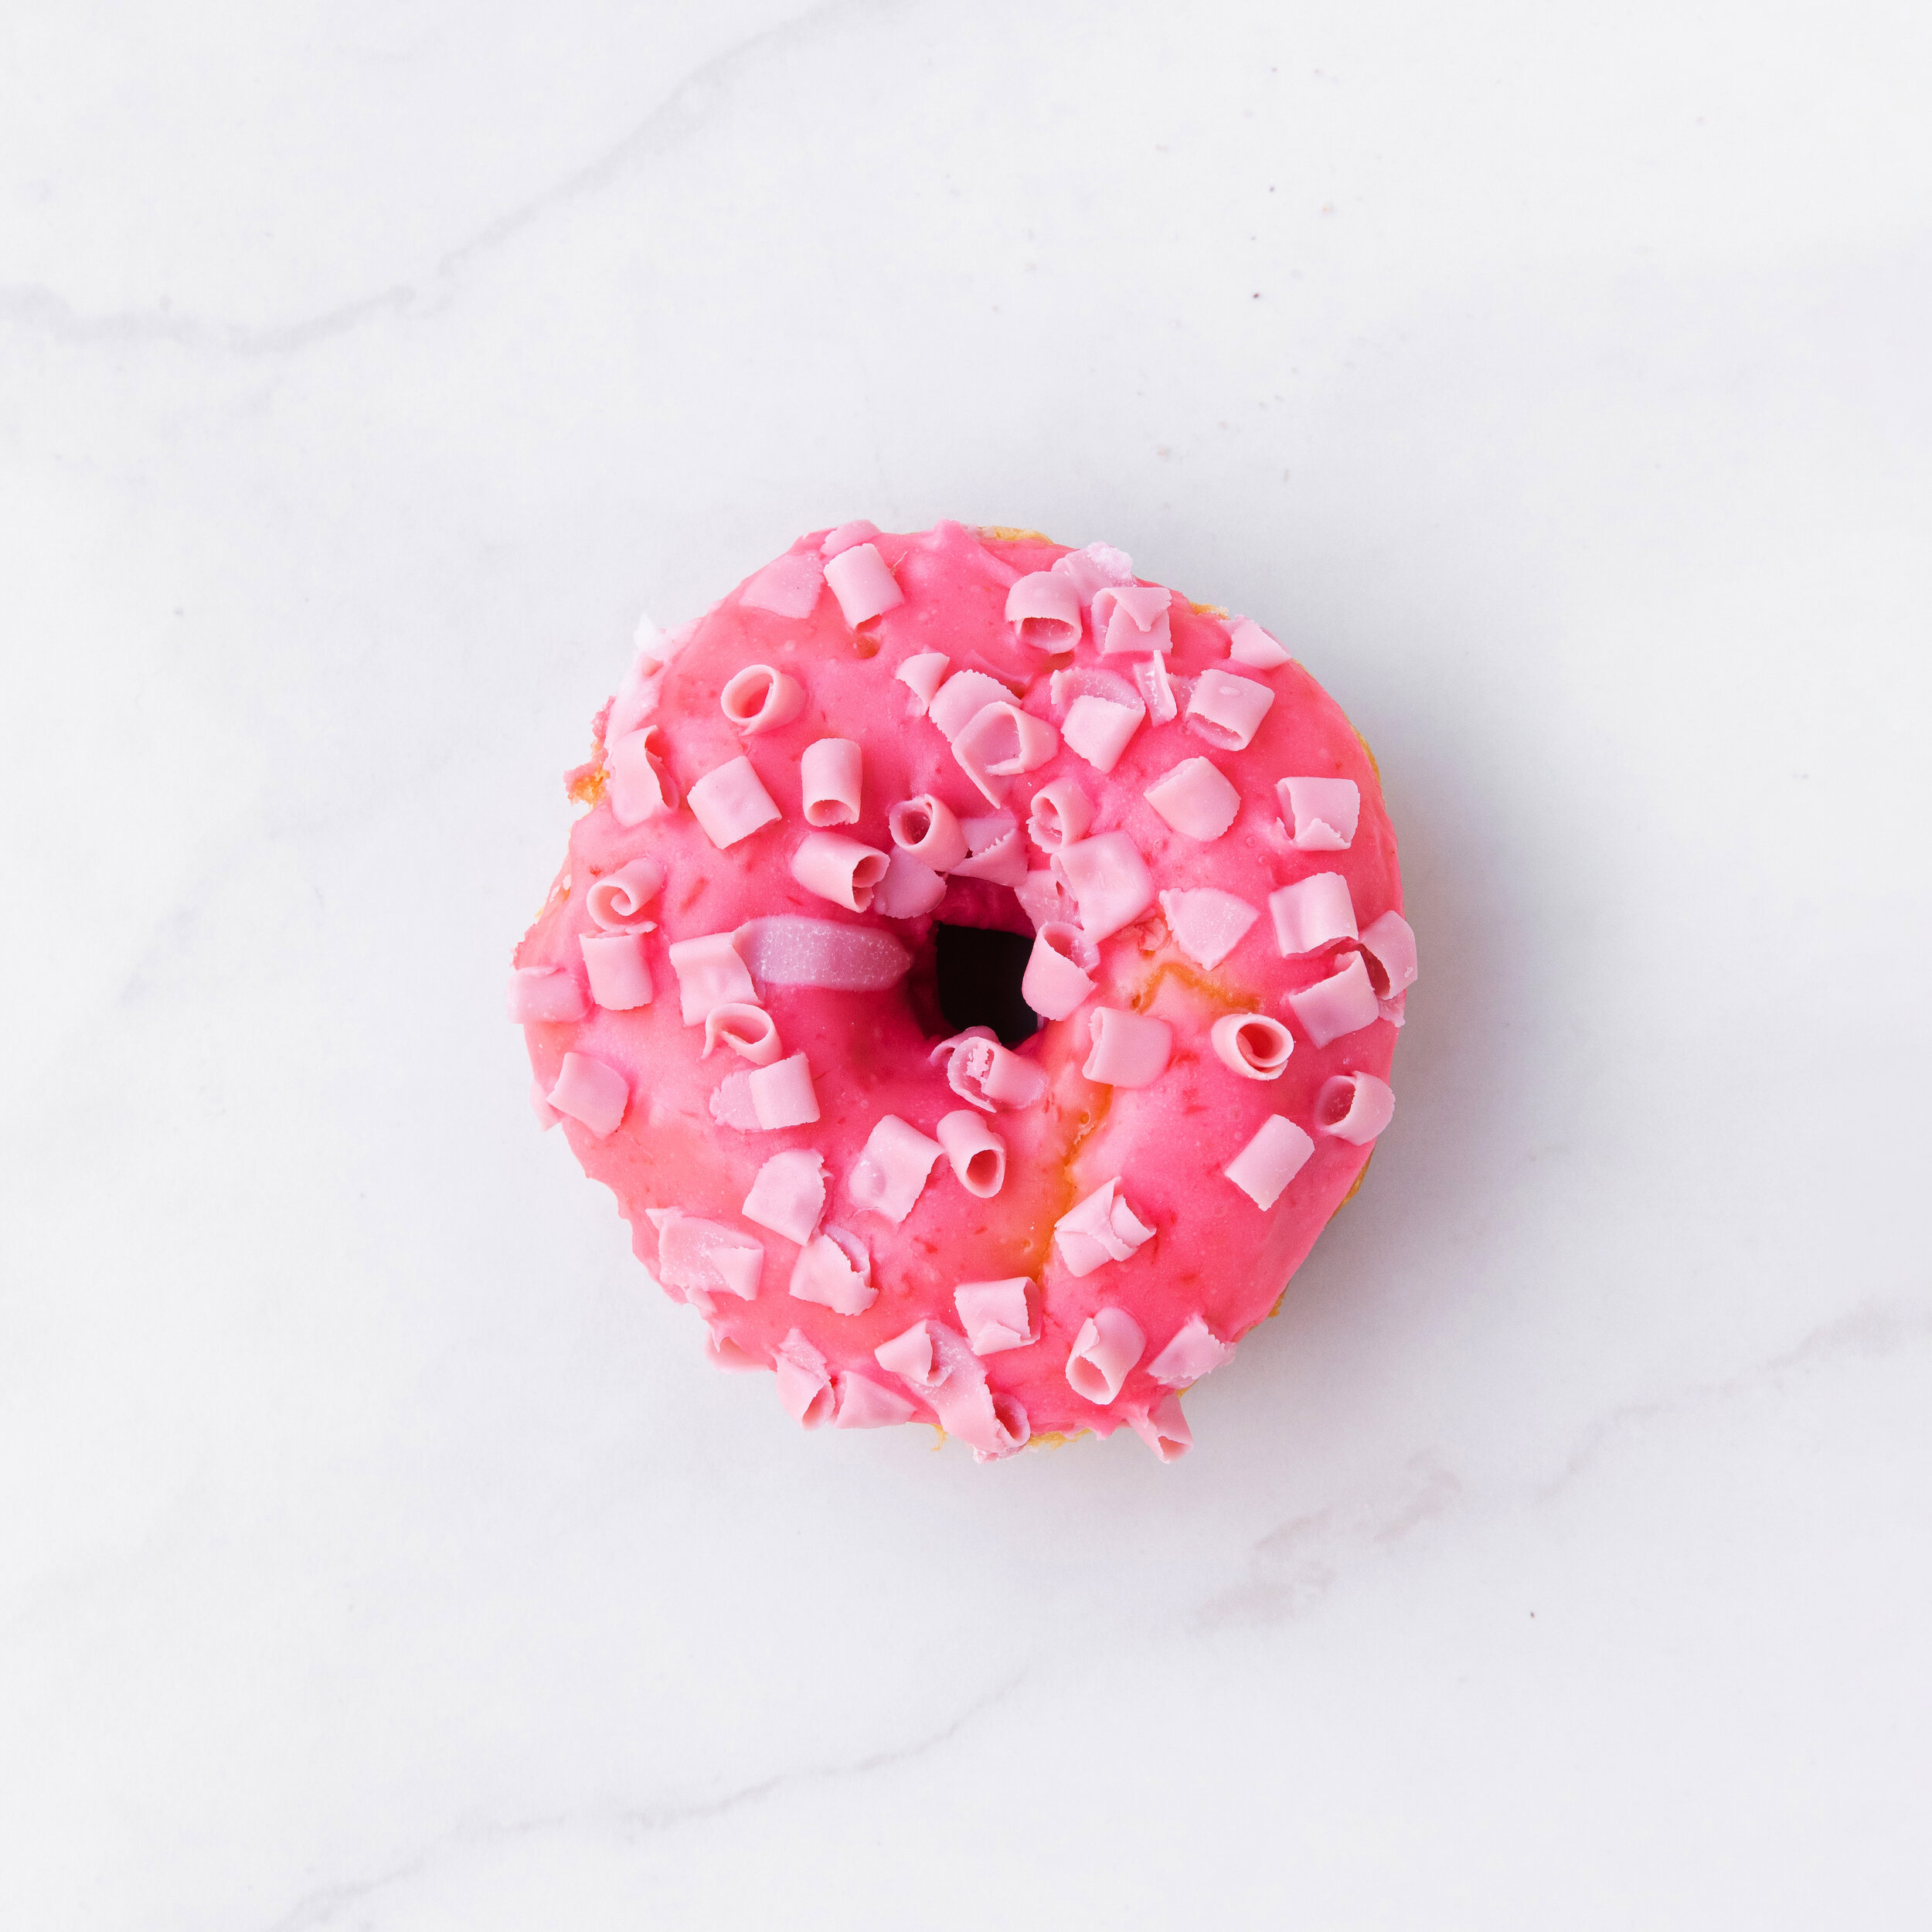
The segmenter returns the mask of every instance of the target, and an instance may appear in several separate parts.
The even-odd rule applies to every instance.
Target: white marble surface
[[[495,1932],[497,1928],[1923,1927],[1928,1916],[1932,1285],[1924,1230],[1932,57],[1924,10],[1902,5],[202,5],[15,7],[0,19],[0,505],[9,1083],[0,1321],[0,1923],[36,1932]],[[1151,573],[1274,622],[1350,710],[1383,759],[1425,965],[1376,1171],[1267,1327],[1191,1400],[1199,1447],[1164,1470],[1130,1437],[985,1470],[919,1434],[804,1436],[759,1385],[706,1369],[689,1318],[645,1286],[607,1200],[529,1120],[503,965],[562,849],[561,791],[642,607],[675,621],[810,526],[855,514],[903,529],[947,514],[1120,543]]]

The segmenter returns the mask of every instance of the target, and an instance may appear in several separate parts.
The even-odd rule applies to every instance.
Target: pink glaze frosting
[[[1264,631],[1138,580],[1123,553],[945,525],[908,536],[856,524],[810,535],[682,631],[644,633],[577,791],[588,801],[556,887],[515,954],[509,1010],[526,1029],[539,1118],[553,1120],[631,1223],[638,1257],[702,1321],[707,1353],[723,1366],[774,1370],[785,1412],[806,1427],[934,1423],[995,1461],[1039,1437],[1127,1428],[1168,1461],[1191,1440],[1175,1393],[1219,1365],[1270,1308],[1390,1122],[1389,1063],[1416,966],[1390,829],[1372,761],[1333,701]],[[940,924],[1000,927],[1033,940],[1025,985],[1046,1023],[1018,1046],[945,1022],[936,992],[934,937]]]

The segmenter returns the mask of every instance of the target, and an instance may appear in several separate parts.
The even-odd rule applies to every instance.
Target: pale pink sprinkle
[[[913,716],[924,716],[945,678],[950,660],[942,653],[921,653],[906,658],[893,674],[897,680],[906,684],[913,693],[908,714]]]
[[[1134,679],[1150,718],[1158,725],[1173,721],[1178,713],[1175,696],[1165,659],[1157,655],[1137,662],[1134,668]]]
[[[1030,1423],[1027,1412],[1015,1396],[981,1389],[982,1400],[991,1419],[990,1441],[981,1442],[964,1427],[952,1425],[952,1431],[973,1444],[975,1462],[983,1464],[1006,1459],[1025,1447],[1030,1439]]]
[[[1066,778],[1052,781],[1034,793],[1029,808],[1029,833],[1033,842],[1044,850],[1052,853],[1076,842],[1084,835],[1093,818],[1093,804],[1075,780]]]
[[[1175,942],[1185,955],[1206,970],[1211,970],[1224,960],[1260,917],[1259,910],[1240,897],[1213,887],[1163,892],[1160,896],[1162,910]]]
[[[1247,749],[1274,700],[1274,692],[1268,686],[1212,666],[1203,670],[1196,682],[1187,711],[1188,719],[1201,736],[1225,749]]]
[[[1282,818],[1297,849],[1310,851],[1345,850],[1351,844],[1359,821],[1360,794],[1355,782],[1342,778],[1288,777],[1278,781],[1276,789]]]
[[[969,846],[969,856],[953,866],[953,876],[982,879],[998,884],[1015,887],[1023,881],[1027,870],[1025,845],[1013,815],[1003,812],[988,817],[964,821],[961,829]]]
[[[1202,1315],[1196,1311],[1186,1321],[1149,1366],[1148,1372],[1152,1379],[1169,1388],[1187,1386],[1235,1358],[1236,1349],[1213,1335]]]
[[[844,835],[825,832],[808,833],[794,852],[791,864],[791,876],[809,892],[858,913],[869,908],[873,889],[884,876],[889,860],[887,854]]]
[[[807,1056],[801,1052],[755,1070],[746,1076],[760,1129],[770,1131],[811,1124],[818,1121],[820,1114]]]
[[[1285,1026],[1269,1016],[1256,1014],[1227,1014],[1216,1021],[1210,1030],[1210,1041],[1216,1054],[1229,1068],[1243,1077],[1257,1080],[1272,1080],[1280,1077],[1293,1051],[1293,1037]]]
[[[550,1106],[580,1122],[599,1138],[607,1138],[621,1122],[629,1098],[629,1087],[623,1074],[604,1063],[574,1052],[564,1054],[559,1076],[547,1096]]]
[[[796,679],[768,665],[757,664],[743,668],[726,682],[720,694],[720,707],[726,719],[747,736],[779,728],[795,717],[804,705],[805,692]]]
[[[1013,889],[1016,901],[1036,932],[1047,923],[1073,923],[1078,922],[1078,907],[1057,872],[1048,868],[1029,869],[1024,880]]]
[[[861,519],[849,521],[832,529],[821,542],[820,552],[821,557],[830,559],[879,534],[877,526],[868,520]]]
[[[957,818],[950,808],[928,793],[894,804],[888,816],[889,831],[896,847],[935,872],[947,873],[968,855],[968,845]]]
[[[986,705],[952,740],[955,759],[981,794],[996,806],[1004,801],[1012,777],[1036,770],[1058,754],[1060,736],[1050,723],[1022,711],[1009,702]]]
[[[1253,619],[1238,616],[1228,621],[1230,659],[1257,669],[1273,669],[1291,662],[1291,654]]]
[[[1109,1261],[1125,1261],[1153,1235],[1154,1230],[1141,1223],[1118,1189],[1118,1180],[1111,1179],[1083,1199],[1056,1223],[1054,1240],[1069,1273],[1083,1277]]]
[[[1313,1151],[1313,1141],[1302,1129],[1283,1115],[1270,1115],[1250,1141],[1223,1172],[1264,1211],[1270,1208],[1304,1164]]]
[[[542,1131],[546,1131],[556,1126],[563,1116],[550,1106],[539,1081],[533,1079],[529,1090],[530,1104]]]
[[[825,579],[836,597],[847,624],[854,628],[903,604],[904,597],[894,577],[875,546],[867,542],[843,550],[825,563]]]
[[[748,921],[730,936],[753,978],[765,985],[812,987],[839,992],[880,992],[896,985],[909,969],[912,956],[896,937],[882,930],[801,915],[767,915]]]
[[[617,869],[594,879],[586,892],[586,908],[596,926],[608,932],[651,929],[647,923],[639,927],[643,910],[656,896],[664,883],[663,867],[651,858],[638,856]]]
[[[1176,766],[1143,794],[1147,801],[1174,830],[1198,842],[1207,842],[1219,838],[1233,822],[1240,807],[1240,794],[1233,784],[1206,757],[1197,757]]]
[[[728,1292],[748,1301],[757,1297],[764,1249],[755,1239],[729,1226],[687,1215],[675,1209],[648,1211],[659,1233],[658,1259],[655,1270],[662,1286],[688,1291]]]
[[[1383,983],[1377,987],[1378,997],[1386,1002],[1400,998],[1417,978],[1417,944],[1413,931],[1400,914],[1392,910],[1383,913],[1360,934],[1361,944],[1379,973]]]
[[[760,1168],[741,1210],[746,1218],[801,1246],[811,1238],[824,1209],[825,1194],[822,1155],[809,1149],[791,1149],[770,1157]]]
[[[841,1429],[881,1427],[903,1423],[911,1420],[917,1412],[917,1405],[897,1391],[889,1389],[869,1376],[849,1370],[835,1377],[839,1397],[835,1426]]]
[[[1396,995],[1392,998],[1378,998],[1379,1015],[1399,1029],[1406,1024],[1406,992]]]
[[[1020,577],[1011,586],[1005,607],[1006,621],[1015,625],[1019,641],[1050,656],[1073,650],[1080,642],[1082,628],[1081,600],[1078,588],[1066,575],[1047,570]]]
[[[1169,1392],[1145,1410],[1131,1410],[1126,1417],[1130,1425],[1164,1464],[1175,1461],[1192,1447],[1192,1436],[1177,1395]]]
[[[1162,586],[1132,584],[1096,590],[1091,600],[1094,630],[1103,655],[1127,652],[1165,652],[1171,647],[1170,592]]]
[[[1090,600],[1101,587],[1130,587],[1134,581],[1131,558],[1124,553],[1105,543],[1097,543],[1062,555],[1050,568],[1053,574],[1066,576],[1073,583],[1083,602]]]
[[[1083,838],[1059,852],[1053,862],[1079,903],[1081,925],[1090,939],[1097,943],[1129,923],[1155,902],[1155,885],[1141,855],[1127,833],[1112,831]]]
[[[1315,1046],[1320,1047],[1371,1023],[1380,1016],[1379,1006],[1361,954],[1351,952],[1343,970],[1309,988],[1289,995],[1287,1002]]]
[[[1007,687],[983,672],[965,668],[949,677],[930,702],[928,716],[950,743],[954,741],[988,705],[1011,702],[1014,694]]]
[[[524,1024],[581,1020],[589,1011],[582,988],[570,970],[559,967],[523,967],[513,968],[508,985],[507,1012],[511,1021]]]
[[[1103,1306],[1088,1318],[1079,1332],[1065,1369],[1066,1379],[1077,1393],[1096,1405],[1104,1406],[1115,1400],[1128,1376],[1145,1350],[1145,1337],[1138,1323],[1124,1309]]]
[[[1062,731],[1066,744],[1101,774],[1111,773],[1145,717],[1145,708],[1138,702],[1131,706],[1089,695],[1077,697],[1070,706]]]
[[[665,664],[678,645],[688,639],[689,627],[668,640],[659,633],[647,614],[640,616],[634,637],[633,658],[621,680],[605,719],[604,737],[607,747],[631,733],[655,709]]]
[[[981,1199],[997,1196],[1003,1184],[1006,1155],[1005,1143],[986,1126],[981,1114],[971,1108],[951,1111],[941,1117],[935,1131],[955,1175],[966,1192]]]
[[[1332,1077],[1324,1087],[1317,1102],[1316,1119],[1325,1131],[1358,1146],[1373,1141],[1389,1124],[1394,1111],[1394,1096],[1388,1084],[1366,1071]]]
[[[757,989],[730,933],[716,933],[675,943],[668,947],[668,959],[679,981],[682,1020],[687,1026],[702,1023],[716,1007],[730,1002],[757,1003]]]
[[[825,1306],[835,1313],[849,1316],[864,1313],[876,1299],[878,1290],[872,1283],[870,1256],[862,1243],[844,1230],[830,1225],[803,1247],[790,1277],[787,1292],[792,1298]]]
[[[708,1057],[716,1045],[723,1044],[755,1067],[769,1065],[781,1056],[782,1047],[774,1020],[761,1006],[749,1002],[728,1002],[715,1006],[705,1018],[706,1041],[702,1057]]]
[[[925,1186],[932,1168],[944,1154],[944,1146],[896,1116],[886,1114],[877,1121],[847,1179],[847,1192],[855,1202],[881,1215],[896,1226],[903,1223]]]
[[[1148,1015],[1101,1006],[1090,1013],[1089,1024],[1092,1049],[1083,1070],[1083,1077],[1097,1083],[1127,1089],[1151,1085],[1166,1068],[1172,1054],[1173,1032],[1168,1023]]]
[[[1031,1010],[1049,1021],[1066,1019],[1075,1012],[1094,989],[1091,975],[1098,965],[1098,951],[1077,926],[1051,921],[1038,930],[1022,980],[1022,998]]]
[[[973,1353],[981,1357],[1030,1345],[1039,1338],[1029,1308],[1029,1281],[1025,1277],[1000,1281],[962,1284],[954,1292],[956,1308]]]
[[[882,1368],[903,1378],[924,1393],[944,1382],[950,1371],[947,1365],[939,1359],[934,1345],[934,1324],[922,1320],[900,1335],[874,1348],[874,1357]]]
[[[860,747],[855,740],[828,737],[807,747],[801,757],[801,777],[804,817],[808,824],[818,828],[856,821],[861,808],[862,760]]]
[[[806,1429],[816,1428],[833,1420],[837,1400],[823,1355],[799,1330],[793,1328],[778,1346],[774,1362],[778,1396],[786,1413]]]
[[[782,815],[747,757],[741,755],[704,775],[692,786],[688,799],[692,810],[709,841],[722,851]]]
[[[1131,708],[1141,702],[1135,684],[1131,679],[1107,669],[1076,664],[1053,671],[1049,679],[1049,700],[1055,707],[1067,707],[1080,696],[1090,696]]]
[[[1349,885],[1342,874],[1317,873],[1270,894],[1268,903],[1281,955],[1292,957],[1312,952],[1337,940],[1357,937],[1357,929]]]
[[[772,562],[753,576],[739,594],[740,607],[760,610],[796,621],[808,617],[815,607],[825,581],[820,560],[805,554],[789,554]]]
[[[988,1113],[998,1107],[1022,1109],[1038,1100],[1046,1090],[1048,1078],[1044,1068],[1000,1045],[991,1029],[978,1026],[939,1043],[929,1057],[934,1064],[944,1063],[950,1086],[962,1099]]]
[[[600,1007],[614,1011],[631,1011],[651,1003],[655,989],[645,951],[645,937],[640,933],[617,931],[581,935],[580,942],[592,996]]]
[[[668,774],[662,746],[652,742],[659,736],[659,727],[651,724],[631,731],[607,743],[605,760],[609,800],[617,824],[628,827],[675,811],[679,802],[678,789]]]
[[[885,876],[874,890],[871,910],[881,916],[893,919],[909,919],[922,916],[934,909],[945,896],[947,888],[944,877],[902,850],[893,850]]]

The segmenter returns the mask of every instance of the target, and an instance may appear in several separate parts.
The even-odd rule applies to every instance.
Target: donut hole
[[[937,998],[946,1024],[954,1033],[978,1026],[990,1027],[1002,1045],[1012,1048],[1029,1038],[1039,1029],[1039,1018],[1022,998],[1021,986],[1032,949],[1032,939],[1016,932],[940,923],[934,927]]]

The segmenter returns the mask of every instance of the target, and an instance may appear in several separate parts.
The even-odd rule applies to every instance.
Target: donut
[[[1179,1398],[1270,1311],[1328,1219],[1355,1186],[1394,1108],[1388,1075],[1417,957],[1375,761],[1335,702],[1261,625],[1140,579],[1118,549],[950,522],[896,536],[861,522],[807,535],[682,630],[641,629],[633,663],[594,726],[594,757],[566,778],[580,807],[563,867],[513,958],[508,1011],[526,1030],[536,1114],[614,1196],[638,1257],[670,1298],[696,1310],[716,1365],[771,1373],[784,1410],[806,1428],[930,1423],[990,1462],[1028,1445],[1129,1428],[1166,1461],[1192,1442]]]

